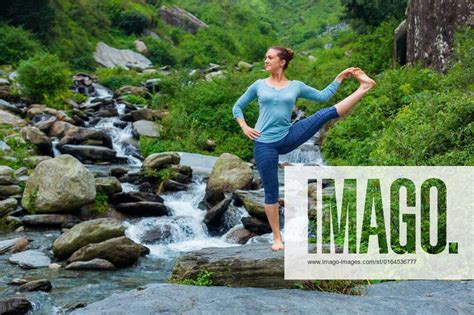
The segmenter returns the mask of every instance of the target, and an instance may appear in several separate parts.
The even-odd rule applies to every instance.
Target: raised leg
[[[360,85],[358,89],[350,95],[335,105],[334,105],[336,109],[339,116],[343,116],[347,114],[357,103],[368,91],[376,85],[376,82],[370,78],[359,68],[355,68],[355,69],[352,73],[355,78],[359,81]]]

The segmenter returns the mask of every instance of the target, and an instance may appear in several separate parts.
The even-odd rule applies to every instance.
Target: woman
[[[278,155],[289,153],[312,137],[329,120],[340,117],[348,113],[355,105],[376,83],[364,73],[361,69],[352,67],[344,70],[324,90],[320,91],[297,80],[288,80],[284,73],[293,57],[294,53],[291,49],[277,46],[268,49],[265,56],[265,70],[271,74],[269,78],[256,80],[237,101],[232,109],[233,115],[241,127],[244,134],[254,142],[254,158],[263,183],[265,198],[264,208],[273,233],[273,239],[272,250],[279,250],[284,248],[279,227],[279,210]],[[356,91],[335,105],[322,109],[308,117],[292,125],[291,120],[292,109],[298,97],[322,102],[327,101],[333,96],[344,79],[352,75],[359,81],[360,85]],[[247,125],[244,119],[243,109],[258,96],[259,116],[254,129]]]

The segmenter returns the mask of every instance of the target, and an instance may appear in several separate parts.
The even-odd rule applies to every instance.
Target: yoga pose
[[[233,107],[232,111],[244,134],[253,141],[253,150],[255,162],[263,183],[265,198],[264,209],[271,227],[273,235],[272,250],[279,250],[284,248],[279,226],[279,210],[278,155],[289,153],[312,137],[329,120],[346,115],[355,105],[376,83],[359,68],[351,67],[342,71],[324,90],[320,91],[297,80],[288,80],[284,74],[294,53],[291,49],[276,46],[268,49],[265,56],[265,70],[271,74],[269,78],[256,80],[237,101]],[[322,109],[297,123],[291,124],[291,113],[297,98],[303,98],[322,102],[327,101],[333,96],[344,79],[352,75],[359,81],[360,85],[356,91],[335,105]],[[254,129],[247,125],[244,119],[243,112],[244,108],[258,96],[259,116]]]

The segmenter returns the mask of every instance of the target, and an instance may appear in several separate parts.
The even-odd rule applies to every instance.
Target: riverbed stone
[[[26,126],[21,129],[21,135],[24,140],[36,146],[40,154],[51,156],[53,155],[52,144],[51,140],[38,128],[33,126]]]
[[[97,177],[99,178],[95,178],[96,191],[99,192],[106,193],[104,194],[111,195],[117,193],[122,192],[122,187],[120,181],[115,177]]]
[[[229,153],[223,153],[216,161],[208,180],[204,201],[208,208],[213,206],[225,198],[224,193],[227,192],[232,192],[238,189],[249,189],[251,186],[253,177],[253,173],[250,167],[241,159],[237,156]]]
[[[8,197],[17,195],[21,193],[21,189],[20,186],[16,185],[0,185],[0,197],[6,198]]]
[[[7,215],[10,212],[16,209],[18,205],[18,201],[14,198],[8,198],[4,200],[1,200],[0,203],[0,217]]]
[[[133,122],[133,133],[139,137],[141,136],[152,137],[159,137],[160,133],[160,125],[148,120],[140,120]]]
[[[96,196],[95,181],[93,176],[89,170],[84,167],[78,160],[70,155],[65,154],[55,158],[41,162],[36,168],[31,176],[28,178],[22,200],[22,204],[24,208],[31,212],[42,213],[58,213],[65,212],[77,209],[82,206],[93,202]]]
[[[118,268],[130,266],[137,262],[141,253],[141,247],[130,239],[124,236],[114,238],[98,243],[89,244],[74,252],[68,260],[68,262],[87,261],[98,258],[100,259],[104,259],[110,262],[116,267]]]
[[[60,259],[64,259],[70,256],[72,253],[85,246],[92,243],[97,243],[124,235],[124,228],[121,223],[121,222],[115,219],[103,218],[92,220],[79,223],[63,234],[56,239],[53,244],[53,252],[56,257]]]
[[[19,244],[25,241],[28,242],[28,240],[22,237],[17,237],[19,238],[16,238],[0,241],[0,255],[4,254],[5,253],[13,251],[17,246],[17,244]]]
[[[162,203],[160,202],[140,201],[139,202],[121,203],[115,205],[115,209],[120,212],[128,215],[135,216],[158,216],[169,215],[171,210]]]
[[[0,185],[4,185],[15,184],[14,180],[15,174],[14,170],[8,166],[0,165]]]
[[[0,300],[0,314],[25,314],[29,312],[32,308],[32,304],[24,297],[12,297]]]
[[[50,281],[46,279],[40,279],[38,280],[30,281],[25,284],[21,285],[19,289],[20,292],[27,291],[31,292],[32,291],[43,291],[47,292],[52,290],[52,285]]]
[[[117,152],[114,150],[106,147],[93,145],[71,145],[67,144],[69,145],[65,145],[60,149],[62,153],[71,155],[82,161],[111,161],[115,159]]]
[[[143,164],[143,168],[156,169],[161,169],[168,165],[173,164],[179,164],[180,162],[180,157],[178,153],[172,152],[163,152],[161,153],[155,153],[150,155],[144,160]]]
[[[24,126],[27,124],[26,121],[15,115],[9,112],[2,110],[0,110],[0,125],[7,124],[15,126],[20,126],[18,127]]]
[[[98,258],[87,261],[78,261],[68,264],[65,268],[65,269],[70,270],[111,270],[115,269],[115,266],[110,262],[104,259],[101,259]]]
[[[48,267],[51,262],[51,260],[47,255],[40,251],[36,250],[29,250],[11,255],[8,261],[13,264],[16,264],[25,269],[30,269],[43,268]]]
[[[80,223],[80,219],[76,216],[67,214],[37,214],[33,215],[26,215],[20,218],[23,224],[27,226],[36,227],[41,227],[62,228],[69,228],[79,223]]]

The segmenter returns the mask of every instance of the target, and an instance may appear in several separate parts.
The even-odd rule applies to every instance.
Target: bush
[[[132,10],[134,11],[128,11],[121,13],[118,22],[118,26],[127,34],[141,34],[145,28],[149,26],[150,22],[149,18],[144,14],[138,11]]]
[[[159,40],[149,37],[148,36],[145,40],[146,45],[149,51],[148,57],[154,65],[168,65],[172,66],[176,65],[177,61],[172,49],[171,45],[161,40]]]
[[[41,102],[47,99],[54,100],[69,92],[68,88],[71,83],[70,77],[70,73],[66,64],[60,60],[57,56],[47,53],[39,53],[26,60],[21,62],[17,70],[18,76],[18,81],[21,85],[22,92],[34,101]]]
[[[5,26],[0,26],[0,64],[6,64],[17,65],[19,61],[26,59],[32,56],[36,53],[42,50],[42,48],[38,41],[33,37],[31,33],[19,27]]]

